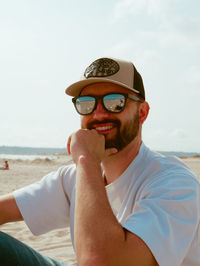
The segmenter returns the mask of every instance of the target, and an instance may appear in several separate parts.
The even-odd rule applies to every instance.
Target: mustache
[[[116,125],[118,127],[120,127],[121,123],[119,120],[113,119],[105,119],[103,120],[93,120],[93,121],[88,123],[87,125],[87,129],[92,129],[94,125],[102,124],[107,123],[112,123]]]

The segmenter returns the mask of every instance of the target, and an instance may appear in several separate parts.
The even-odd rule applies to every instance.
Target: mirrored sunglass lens
[[[95,105],[95,99],[93,97],[87,96],[82,96],[84,97],[77,98],[76,101],[76,107],[79,113],[85,115],[83,114],[88,114],[92,112]]]
[[[113,112],[121,112],[124,107],[125,103],[125,99],[124,95],[118,94],[108,94],[110,95],[106,95],[103,100],[104,104],[104,105],[108,111]]]

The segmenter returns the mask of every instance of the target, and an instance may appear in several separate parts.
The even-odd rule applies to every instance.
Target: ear
[[[140,104],[139,112],[140,124],[142,125],[146,119],[148,115],[150,108],[148,102],[144,101],[146,102],[144,102]]]

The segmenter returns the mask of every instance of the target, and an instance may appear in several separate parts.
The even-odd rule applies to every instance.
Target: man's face
[[[103,134],[105,137],[105,143],[106,148],[116,147],[119,151],[125,147],[138,135],[139,129],[139,103],[131,100],[127,99],[126,105],[124,110],[120,113],[111,113],[106,111],[101,104],[100,99],[98,102],[97,107],[92,114],[81,116],[81,127],[84,129],[96,129],[99,134]],[[110,83],[97,83],[95,84],[89,85],[82,91],[81,95],[103,95],[109,93],[130,93],[135,94],[129,90],[117,85]]]

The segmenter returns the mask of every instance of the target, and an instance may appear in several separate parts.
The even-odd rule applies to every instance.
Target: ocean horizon
[[[67,149],[65,148],[55,148],[35,147],[31,147],[11,146],[0,146],[0,158],[11,158],[15,159],[20,157],[29,158],[36,158],[34,157],[40,158],[44,158],[61,154],[64,155],[68,155],[67,153]],[[192,152],[188,152],[170,151],[156,151],[164,155],[168,156],[187,157],[191,157],[200,155],[200,153]]]
[[[67,149],[65,148],[54,148],[36,147],[32,147],[14,146],[0,146],[0,154],[9,154],[18,155],[16,154],[25,155],[41,155],[52,154],[63,153],[67,154]]]
[[[54,148],[34,147],[28,147],[10,146],[0,146],[0,159],[11,159],[15,160],[17,159],[26,160],[45,159],[49,159],[51,160],[56,158],[56,156],[60,154],[67,155],[67,151],[66,148]]]

